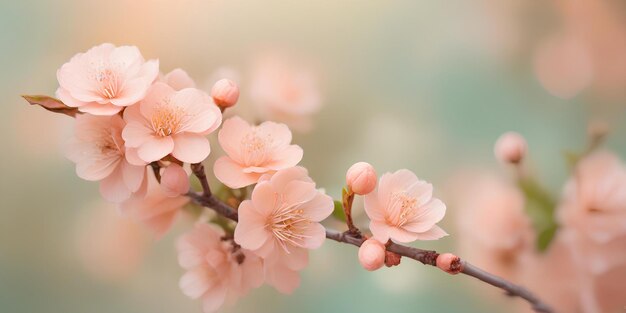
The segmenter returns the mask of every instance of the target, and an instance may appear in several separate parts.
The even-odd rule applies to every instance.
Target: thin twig
[[[516,296],[526,300],[537,313],[556,313],[548,305],[543,302],[528,290],[505,279],[487,272],[463,260],[461,273],[478,279],[486,283],[504,290],[509,296]],[[234,221],[238,220],[237,210],[224,203],[211,194],[203,169],[201,172],[194,170],[194,174],[201,180],[201,184],[207,187],[202,194],[191,192],[187,194],[194,202],[202,206],[212,209],[221,215]],[[426,265],[436,266],[436,261],[439,254],[435,251],[421,249],[397,244],[392,242],[387,246],[387,250],[398,254],[405,257],[413,259]],[[330,229],[326,229],[326,238],[339,242],[349,244],[359,247],[366,239],[357,236],[347,232],[341,232]]]

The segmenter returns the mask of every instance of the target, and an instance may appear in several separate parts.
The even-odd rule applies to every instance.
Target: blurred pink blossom
[[[178,91],[163,83],[157,82],[149,90],[147,95],[138,105],[132,106],[125,110],[124,117],[128,124],[124,129],[122,135],[129,147],[136,148],[138,157],[146,162],[152,162],[160,159],[171,153],[174,157],[183,162],[196,163],[205,159],[210,153],[209,141],[205,136],[218,128],[221,122],[221,112],[204,92],[192,88],[188,88]]]
[[[120,216],[114,205],[99,204],[88,208],[78,221],[76,234],[77,242],[77,250],[81,263],[89,273],[99,280],[110,282],[124,280],[133,274],[138,268],[149,245],[149,239],[146,233],[142,231],[140,226],[126,218]]]
[[[172,88],[177,91],[187,88],[195,88],[196,84],[190,76],[183,70],[178,67],[167,74],[160,74],[158,81],[162,82],[168,85]]]
[[[299,284],[299,278],[298,271],[303,269],[308,264],[308,249],[318,249],[325,239],[325,229],[319,222],[326,218],[332,213],[334,206],[332,198],[317,190],[306,169],[302,167],[294,167],[276,172],[273,176],[266,175],[261,179],[252,192],[251,200],[244,200],[239,207],[239,221],[236,227],[234,236],[236,242],[246,249],[252,250],[264,259],[264,266],[267,283],[275,287],[282,293],[291,293]]]
[[[143,224],[154,233],[157,239],[162,237],[171,227],[176,217],[183,207],[189,202],[189,198],[185,196],[170,197],[161,187],[150,170],[147,179],[147,191],[145,195],[134,195],[129,199],[120,204],[120,209],[123,215]]]
[[[515,132],[508,132],[501,135],[496,142],[494,148],[494,152],[495,156],[500,162],[505,163],[518,163],[522,160],[526,153],[527,148],[527,144],[525,138],[519,134]]]
[[[100,192],[105,199],[112,202],[121,202],[129,198],[133,192],[138,192],[144,180],[145,174],[145,165],[133,165],[127,161],[125,143],[122,137],[122,130],[125,126],[125,122],[119,115],[107,116],[97,116],[79,113],[76,117],[76,123],[74,136],[68,143],[66,147],[66,154],[69,159],[76,163],[76,172],[79,177],[92,181],[100,181]]]
[[[454,201],[457,210],[458,240],[462,255],[476,265],[505,278],[512,279],[517,277],[519,268],[524,261],[532,255],[534,238],[531,222],[524,211],[525,201],[523,193],[509,182],[496,176],[472,173],[468,175],[463,175],[458,178],[456,194]]]
[[[197,223],[193,229],[179,238],[177,245],[179,263],[187,271],[180,281],[180,287],[185,295],[194,299],[201,298],[202,302],[203,312],[208,313],[217,311],[226,302],[231,302],[244,295],[252,288],[257,288],[263,284],[263,261],[254,254],[246,250],[234,246],[232,240],[224,240],[225,232],[214,224]]]
[[[256,183],[263,174],[270,174],[282,169],[293,167],[299,163],[303,155],[303,151],[298,145],[291,145],[292,135],[289,129],[286,125],[267,121],[257,126],[252,126],[239,117],[235,116],[225,121],[223,126],[218,135],[219,143],[227,155],[219,158],[215,163],[214,170],[216,178],[226,185],[232,188],[241,188]]]
[[[251,100],[257,107],[260,115],[264,119],[286,123],[291,128],[297,131],[304,132],[309,131],[312,127],[311,117],[321,109],[321,98],[316,79],[312,71],[282,55],[269,53],[261,56],[257,59],[252,69],[251,90]]]
[[[619,158],[609,151],[597,151],[581,160],[577,165],[570,180],[566,185],[561,203],[558,210],[558,218],[563,227],[562,231],[566,239],[579,254],[585,257],[585,264],[592,273],[602,273],[616,266],[626,266],[626,211],[626,168]]]
[[[57,97],[67,105],[71,107],[76,107],[82,112],[98,115],[112,115],[121,111],[124,107],[129,106],[141,100],[145,95],[147,90],[158,75],[159,60],[145,61],[137,47],[133,46],[126,46],[116,47],[108,42],[90,49],[86,52],[77,54],[57,71],[57,76],[60,86],[57,91]]]
[[[435,224],[443,219],[447,208],[444,203],[432,195],[433,189],[432,185],[419,179],[409,170],[403,169],[392,173],[385,173],[380,179],[377,190],[366,195],[364,199],[365,210],[370,220],[370,229],[375,239],[381,242],[385,243],[390,239],[400,242],[409,242],[417,240],[435,240],[443,237],[448,234]]]

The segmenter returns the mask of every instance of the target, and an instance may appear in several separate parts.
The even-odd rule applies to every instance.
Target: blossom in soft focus
[[[476,265],[508,279],[515,279],[520,266],[528,256],[533,249],[534,236],[531,222],[524,210],[525,202],[524,195],[518,188],[507,181],[492,175],[472,173],[458,179],[458,184],[455,193],[454,205],[457,209],[458,240],[462,256]]]
[[[500,136],[496,142],[494,148],[494,153],[496,157],[500,162],[505,163],[511,163],[515,164],[520,162],[524,157],[526,153],[527,148],[527,144],[525,139],[520,134],[513,132],[507,132]]]
[[[211,96],[217,106],[224,109],[232,106],[236,104],[240,93],[239,88],[236,83],[231,80],[227,79],[221,79],[212,86],[211,92]]]
[[[57,77],[60,86],[56,93],[57,97],[69,107],[77,107],[80,111],[96,115],[112,115],[120,112],[123,108],[134,104],[139,101],[145,96],[148,89],[158,75],[159,65],[157,60],[145,61],[137,47],[131,46],[116,47],[108,42],[90,49],[86,52],[77,54],[57,71]]]
[[[309,131],[312,127],[312,116],[321,109],[321,98],[315,75],[308,69],[292,61],[288,61],[284,56],[268,54],[258,58],[253,69],[251,84],[251,100],[257,107],[262,118],[285,123],[291,128],[297,131],[304,132]]]
[[[257,126],[252,126],[239,117],[235,116],[225,121],[218,135],[219,143],[227,155],[220,158],[215,162],[214,169],[215,176],[223,183],[231,188],[241,188],[256,183],[263,174],[270,174],[282,169],[293,167],[299,163],[303,155],[303,151],[298,145],[291,145],[292,135],[289,129],[286,125],[267,121]]]
[[[149,238],[139,225],[119,214],[114,205],[99,203],[98,205],[88,206],[79,219],[77,224],[76,237],[77,251],[81,264],[87,272],[99,280],[107,282],[123,281],[128,278],[139,269],[145,253],[149,245]]]
[[[377,181],[377,175],[375,169],[369,164],[365,162],[359,162],[352,165],[348,170],[346,174],[346,183],[350,190],[359,195],[363,195],[367,194],[371,192],[375,189]]]
[[[124,113],[124,118],[128,123],[124,129],[122,135],[128,147],[136,148],[138,157],[146,162],[152,162],[160,159],[171,153],[178,160],[189,163],[198,163],[205,159],[210,153],[209,141],[205,136],[215,130],[221,124],[221,112],[204,92],[193,88],[187,88],[177,91],[165,83],[157,82],[149,90],[145,98],[137,105],[129,107]]]
[[[164,168],[161,177],[161,186],[163,191],[167,196],[174,197],[185,194],[189,191],[190,185],[188,175],[186,171],[180,165],[173,163]]]
[[[122,138],[122,133],[125,123],[119,115],[107,116],[97,116],[86,114],[78,114],[76,118],[74,137],[69,141],[66,147],[66,156],[76,164],[76,172],[78,176],[86,180],[95,181],[100,181],[100,193],[107,200],[113,202],[120,202],[129,198],[132,193],[139,191],[145,176],[145,165],[135,165],[128,162],[126,156],[125,142]]]
[[[370,220],[370,229],[375,239],[381,242],[386,242],[390,239],[400,242],[409,242],[417,240],[434,240],[446,236],[446,232],[436,225],[445,215],[446,207],[444,203],[432,195],[433,189],[432,185],[417,178],[415,174],[408,170],[403,169],[392,173],[385,173],[380,179],[377,190],[366,195],[364,199],[365,210]]]
[[[158,81],[162,82],[168,85],[172,88],[177,91],[187,88],[196,88],[196,84],[192,78],[183,70],[179,68],[173,70],[167,74],[163,75],[161,74]]]
[[[363,242],[358,251],[358,257],[359,261],[363,268],[369,271],[374,271],[382,267],[385,263],[385,253],[386,249],[383,243],[380,242],[375,239],[371,238]]]
[[[565,187],[563,197],[558,209],[558,216],[565,238],[580,254],[585,256],[585,264],[592,273],[602,273],[616,266],[626,266],[626,211],[626,168],[619,158],[609,151],[597,151],[583,158],[577,165],[570,180]]]
[[[189,202],[189,198],[185,196],[170,197],[162,188],[150,170],[147,176],[147,190],[145,196],[139,195],[135,195],[120,204],[120,209],[123,215],[128,217],[135,221],[143,224],[155,234],[156,238],[162,237],[171,227],[176,217],[183,207]]]
[[[291,293],[299,284],[299,278],[298,271],[304,268],[308,262],[308,250],[319,248],[325,239],[325,228],[319,223],[332,213],[334,206],[332,198],[318,191],[315,184],[309,176],[307,170],[302,167],[294,167],[276,172],[273,176],[267,175],[263,177],[255,187],[250,200],[243,201],[239,207],[239,221],[236,227],[234,237],[236,242],[246,249],[252,250],[264,259],[266,281],[283,293]]]
[[[593,77],[593,66],[590,53],[587,48],[581,40],[572,34],[559,34],[545,40],[536,49],[533,61],[534,72],[542,86],[551,94],[560,98],[568,99],[575,96],[587,87],[591,85]]]
[[[252,288],[257,288],[263,284],[263,261],[253,253],[235,246],[232,240],[224,240],[225,233],[222,229],[213,224],[197,223],[193,229],[179,238],[177,245],[179,264],[187,271],[180,281],[180,287],[185,295],[194,299],[201,299],[204,313],[215,312],[227,302],[231,302],[244,295]]]

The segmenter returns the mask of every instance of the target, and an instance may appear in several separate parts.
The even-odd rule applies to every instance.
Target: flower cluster
[[[66,149],[67,157],[75,163],[78,176],[86,180],[100,182],[100,193],[105,199],[118,205],[120,213],[126,218],[144,225],[158,238],[166,234],[183,208],[199,197],[206,201],[221,201],[237,208],[233,218],[237,224],[212,219],[201,213],[193,229],[181,236],[177,245],[180,266],[186,270],[179,283],[184,295],[201,300],[204,312],[213,312],[265,283],[284,293],[291,293],[300,283],[299,272],[308,265],[309,250],[320,248],[328,233],[321,223],[335,211],[335,202],[316,185],[305,168],[298,165],[303,156],[303,148],[292,143],[292,133],[287,125],[270,121],[254,125],[235,115],[222,123],[222,113],[239,101],[239,88],[233,81],[221,79],[212,87],[210,95],[200,89],[184,70],[176,69],[166,74],[159,73],[159,61],[144,59],[136,47],[102,44],[74,57],[59,69],[57,99],[42,96],[27,98],[51,111],[75,117],[75,132]],[[360,231],[351,220],[352,201],[355,195],[365,196],[365,209],[371,220],[369,227],[373,235],[359,249],[359,260],[366,270],[399,264],[401,256],[386,250],[391,241],[404,242],[439,239],[447,234],[435,224],[444,217],[446,206],[432,195],[433,187],[406,170],[383,174],[379,182],[375,169],[369,164],[359,161],[347,171],[343,203],[349,226],[348,234],[357,240],[363,240]],[[255,85],[256,95],[275,107],[271,114],[300,107],[290,115],[317,111],[317,96],[298,93],[299,85],[310,86],[309,79],[284,80],[282,73],[287,70],[277,65],[268,73],[269,79],[258,80]],[[212,194],[202,163],[212,151],[207,135],[218,131],[218,141],[224,153],[213,165],[213,172],[220,183],[220,193]],[[191,192],[189,175],[193,172],[201,181],[203,193]],[[452,273],[452,260],[437,265]],[[277,83],[263,85],[260,81]]]
[[[522,136],[506,134],[496,144],[496,156],[503,161],[516,165],[516,185],[497,176],[471,175],[472,187],[463,182],[463,190],[459,191],[459,207],[463,210],[459,216],[460,246],[477,264],[506,278],[523,280],[531,287],[540,292],[547,302],[560,312],[615,312],[621,310],[626,293],[620,286],[626,273],[626,180],[626,167],[618,157],[610,151],[598,148],[597,133],[593,132],[590,139],[590,147],[573,161],[571,177],[565,184],[560,199],[555,200],[526,172],[521,163],[526,144]]]

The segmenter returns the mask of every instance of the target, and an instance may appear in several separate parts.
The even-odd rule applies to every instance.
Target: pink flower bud
[[[346,182],[348,187],[356,194],[360,195],[364,195],[369,193],[373,191],[376,186],[377,182],[377,175],[375,170],[372,165],[365,162],[358,162],[351,166],[348,170],[346,176]]]
[[[173,163],[166,167],[163,172],[161,176],[161,185],[162,189],[167,196],[171,197],[175,197],[188,192],[190,187],[188,175],[185,171],[180,165]]]
[[[436,260],[437,267],[446,272],[450,274],[457,274],[462,271],[462,266],[461,259],[455,255],[450,253],[445,253],[439,255]]]
[[[514,132],[508,132],[499,137],[495,145],[494,150],[495,155],[498,160],[504,163],[511,163],[516,164],[520,162],[526,154],[527,146],[525,139],[519,134]]]
[[[385,246],[377,240],[371,238],[362,243],[359,249],[358,254],[359,261],[363,268],[369,271],[373,271],[378,269],[382,267],[385,262]]]
[[[221,79],[214,84],[211,90],[211,95],[216,105],[223,109],[230,107],[236,104],[239,97],[240,92],[238,86],[232,81],[228,79]]]

